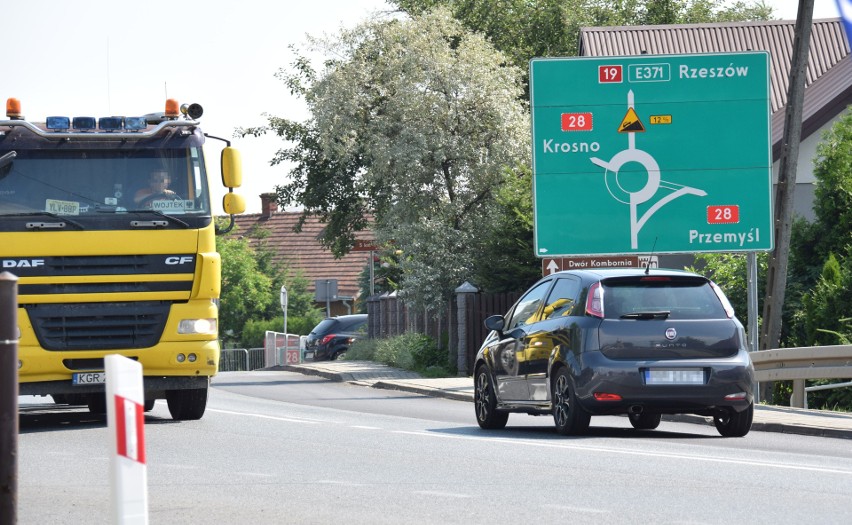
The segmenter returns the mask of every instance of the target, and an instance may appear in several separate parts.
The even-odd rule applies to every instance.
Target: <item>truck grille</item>
[[[40,344],[45,349],[55,351],[121,349],[145,348],[155,345],[161,337],[168,315],[170,306],[168,302],[151,301],[147,302],[90,303],[31,305],[25,307]]]

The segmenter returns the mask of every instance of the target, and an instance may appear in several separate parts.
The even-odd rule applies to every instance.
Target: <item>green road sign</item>
[[[531,60],[530,83],[531,95],[536,255],[540,257],[617,254],[769,251],[773,248],[771,158],[768,54],[764,52],[745,53],[553,59]]]

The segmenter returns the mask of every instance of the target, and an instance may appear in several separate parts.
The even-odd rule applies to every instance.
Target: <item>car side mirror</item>
[[[505,321],[502,315],[494,315],[490,316],[484,320],[485,327],[491,330],[496,331],[501,333],[505,325]]]

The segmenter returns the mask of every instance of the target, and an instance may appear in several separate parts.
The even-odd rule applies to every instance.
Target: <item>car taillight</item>
[[[336,336],[337,338],[336,334],[331,334],[323,337],[321,341],[321,344],[326,344],[333,340]]]
[[[589,289],[586,304],[586,313],[595,317],[604,318],[604,310],[603,301],[604,291],[600,282],[595,282]]]
[[[618,394],[602,392],[594,392],[594,398],[598,401],[621,401],[623,397]]]
[[[711,287],[722,304],[728,318],[732,318],[736,315],[733,307],[720,288],[714,283],[710,282]]]

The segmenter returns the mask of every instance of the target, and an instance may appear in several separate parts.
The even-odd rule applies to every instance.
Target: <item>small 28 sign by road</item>
[[[544,257],[670,253],[771,251],[772,247],[771,160],[768,54],[764,52],[589,58],[534,59],[530,65],[536,256]]]

